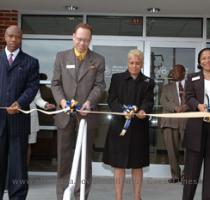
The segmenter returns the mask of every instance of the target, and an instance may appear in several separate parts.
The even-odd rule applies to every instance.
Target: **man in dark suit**
[[[175,183],[181,180],[181,172],[179,164],[179,150],[180,146],[183,142],[184,132],[186,123],[186,119],[178,119],[166,118],[162,118],[161,121],[161,128],[163,128],[163,132],[165,144],[168,153],[168,157],[171,171],[171,174],[172,178],[168,179],[169,183]],[[166,113],[170,112],[174,113],[175,112],[184,112],[188,109],[184,101],[184,97],[185,69],[183,65],[178,64],[174,66],[172,76],[173,81],[163,87],[162,90],[160,102],[163,108],[163,112],[167,112]]]
[[[0,182],[0,199],[2,200],[6,183],[6,176],[8,173],[8,192],[10,200],[25,200],[27,195],[28,187],[27,164],[27,155],[28,135],[30,132],[30,115],[26,115],[19,112],[19,109],[29,109],[29,105],[34,98],[37,92],[39,83],[39,67],[38,60],[24,53],[20,48],[22,36],[21,30],[16,26],[14,25],[7,28],[5,32],[5,36],[6,46],[4,50],[0,52],[0,107],[7,109],[0,109]]]
[[[52,81],[52,92],[58,107],[65,108],[66,106],[66,100],[71,99],[77,100],[81,106],[81,110],[89,110],[97,105],[101,98],[105,88],[104,76],[105,66],[105,62],[104,57],[92,51],[88,48],[92,37],[92,29],[90,25],[82,23],[77,25],[73,34],[73,49],[57,53],[55,64],[54,73]],[[80,112],[80,114],[73,116],[68,115],[64,113],[55,116],[55,122],[58,128],[58,161],[57,184],[57,196],[58,200],[62,200],[64,191],[68,184],[69,176],[72,163],[73,153],[73,148],[75,133],[79,120],[84,116],[87,120],[87,148],[86,183],[86,195],[85,199],[87,199],[91,184],[92,174],[91,160],[92,146],[92,129],[96,127],[97,123],[97,117],[91,114],[85,114],[84,112]],[[78,176],[75,189],[75,198],[79,200],[79,190],[80,182]]]

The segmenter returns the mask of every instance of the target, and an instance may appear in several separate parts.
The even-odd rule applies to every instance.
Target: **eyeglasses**
[[[84,42],[82,43],[89,44],[90,43],[90,39],[86,39],[75,37],[75,38],[79,43]]]

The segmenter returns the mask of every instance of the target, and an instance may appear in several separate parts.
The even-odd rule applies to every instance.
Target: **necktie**
[[[9,57],[8,60],[10,66],[13,62],[13,56],[12,58],[13,54],[11,54],[13,53],[9,54]]]
[[[183,99],[184,95],[183,97],[184,93],[184,89],[181,82],[180,81],[178,85],[179,87],[179,93],[181,106],[183,103]]]
[[[77,59],[81,62],[84,58],[84,56],[80,53],[77,57]]]

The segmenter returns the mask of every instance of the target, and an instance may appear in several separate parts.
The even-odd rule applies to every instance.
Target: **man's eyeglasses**
[[[82,43],[89,44],[90,43],[90,39],[86,39],[75,37],[75,38],[79,43],[84,42]]]

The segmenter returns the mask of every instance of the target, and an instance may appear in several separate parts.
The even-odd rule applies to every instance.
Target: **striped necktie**
[[[10,54],[9,55],[8,59],[9,65],[12,65],[13,61],[13,54],[12,53]]]

